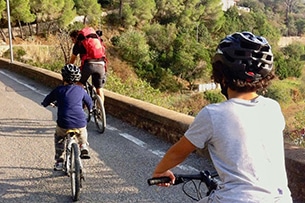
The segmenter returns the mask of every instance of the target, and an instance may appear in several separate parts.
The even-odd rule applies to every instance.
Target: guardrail
[[[193,120],[194,117],[163,108],[152,104],[115,93],[110,91],[105,90],[105,106],[107,114],[111,115],[140,128],[144,129],[156,136],[160,137],[169,142],[174,143],[179,140]],[[305,165],[305,149],[285,143],[286,167],[289,181],[289,185],[295,203],[305,202],[305,175],[304,171]],[[61,75],[44,69],[17,62],[10,63],[10,61],[6,59],[0,59],[0,68],[4,68],[23,75],[50,87],[53,88],[60,84],[61,84]],[[202,156],[209,157],[207,150],[198,150],[195,152]]]

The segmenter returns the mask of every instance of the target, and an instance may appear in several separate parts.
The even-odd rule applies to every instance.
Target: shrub
[[[268,88],[266,94],[265,92],[265,96],[269,97],[277,101],[282,105],[288,105],[292,103],[300,101],[303,98],[301,94],[300,96],[299,84],[298,82],[291,80],[285,79],[287,80],[280,80],[274,81],[270,87]]]
[[[225,99],[224,97],[219,90],[211,90],[209,91],[205,91],[204,94],[204,98],[210,102],[211,103],[218,103],[224,101]]]
[[[118,41],[118,47],[123,59],[132,63],[142,63],[147,62],[150,60],[149,55],[149,47],[147,43],[146,42],[145,36],[143,32],[132,30],[130,30],[121,35],[121,36]]]

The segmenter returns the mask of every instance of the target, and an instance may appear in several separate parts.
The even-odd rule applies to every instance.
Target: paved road
[[[29,202],[71,202],[69,178],[61,172],[53,171],[54,155],[53,137],[56,115],[56,109],[51,107],[45,108],[39,104],[50,89],[21,76],[0,68],[0,144],[0,203]],[[98,134],[92,122],[88,125],[91,159],[83,161],[86,172],[86,180],[81,191],[80,202],[99,202],[103,203],[120,202],[157,203],[193,202],[182,193],[181,186],[167,188],[149,187],[145,180],[150,177],[153,169],[164,153],[171,146],[156,137],[146,132],[131,126],[107,114],[107,121],[108,125],[104,134]],[[190,173],[201,169],[211,169],[211,164],[202,158],[192,155],[184,164],[174,170],[176,172]]]

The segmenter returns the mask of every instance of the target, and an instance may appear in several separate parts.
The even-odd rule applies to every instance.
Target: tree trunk
[[[124,0],[120,0],[119,5],[119,17],[121,20],[122,16],[123,2],[123,1]]]
[[[14,27],[11,28],[12,39],[15,40],[14,31]]]
[[[1,27],[0,31],[2,38],[2,40],[6,43],[7,43],[5,34],[2,28]]]
[[[19,25],[21,39],[24,39],[23,32],[23,28],[22,28],[20,20],[18,20],[18,27]]]
[[[33,36],[33,29],[31,24],[29,23],[27,23],[27,24],[29,28],[30,37],[31,36]]]

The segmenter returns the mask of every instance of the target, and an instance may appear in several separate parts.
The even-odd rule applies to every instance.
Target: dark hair
[[[270,85],[271,81],[275,76],[273,72],[269,72],[265,77],[260,79],[260,80],[253,82],[249,82],[245,80],[241,79],[234,78],[228,71],[228,67],[226,65],[219,61],[212,63],[213,70],[212,71],[212,76],[211,78],[217,83],[224,83],[226,87],[228,87],[233,90],[239,92],[263,91]]]
[[[72,30],[69,35],[71,37],[76,39],[78,35],[79,31],[77,30]]]

